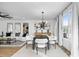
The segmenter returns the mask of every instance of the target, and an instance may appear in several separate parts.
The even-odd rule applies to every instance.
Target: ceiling
[[[51,20],[57,16],[65,7],[68,7],[66,6],[70,4],[70,2],[0,2],[0,11],[6,12],[10,14],[11,16],[17,19],[21,19],[34,20],[39,20],[43,17],[42,16],[41,12],[44,11],[45,12],[44,15],[46,20]]]

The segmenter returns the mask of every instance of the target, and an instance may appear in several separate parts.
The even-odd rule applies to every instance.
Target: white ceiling
[[[45,13],[45,19],[50,20],[51,20],[57,16],[70,2],[0,2],[0,10],[8,13],[15,18],[24,19],[30,19],[28,20],[32,19],[35,20],[33,19],[37,20],[41,19],[41,12],[44,11]]]

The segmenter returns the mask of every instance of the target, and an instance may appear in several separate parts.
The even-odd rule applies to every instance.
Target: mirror
[[[23,23],[23,35],[25,32],[26,35],[29,34],[29,27],[28,23]]]

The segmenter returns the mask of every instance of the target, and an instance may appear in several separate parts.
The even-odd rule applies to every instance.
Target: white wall
[[[79,55],[78,56],[79,51],[78,44],[79,43],[78,40],[78,8],[77,10],[78,6],[77,3],[73,3],[72,8],[73,6],[72,12],[73,10],[72,15],[72,38],[71,43],[72,41],[71,52],[71,56],[78,57]]]
[[[58,38],[59,37],[58,34],[58,17],[54,20],[56,20],[54,26],[54,34],[57,39],[57,43],[59,41]]]
[[[25,23],[29,23],[29,34],[34,34],[35,30],[34,27],[34,23],[41,21],[39,20],[40,21],[36,20],[18,20],[12,19],[12,20],[0,18],[0,33],[3,31],[5,34],[7,31],[7,23],[13,23],[13,30],[14,30],[13,34],[15,34],[15,23],[21,23],[21,34],[23,30],[22,29],[22,24]],[[50,30],[53,34],[55,20],[48,20],[48,24],[49,23],[51,27],[50,26]]]
[[[61,47],[63,42],[61,41],[63,40],[62,35],[63,37],[62,30],[62,14],[60,14],[59,17],[59,44]]]

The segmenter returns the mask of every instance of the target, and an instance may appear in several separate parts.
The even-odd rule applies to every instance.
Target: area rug
[[[19,47],[23,46],[26,42],[24,41],[16,40],[16,42],[9,44],[0,44],[0,47]]]

